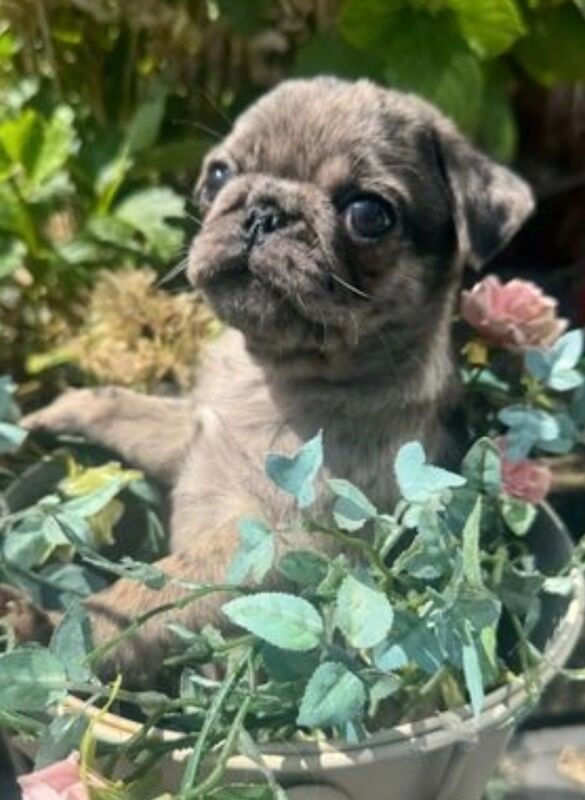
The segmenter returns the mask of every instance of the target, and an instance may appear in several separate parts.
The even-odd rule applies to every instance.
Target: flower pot
[[[572,576],[574,593],[570,596],[547,595],[544,600],[544,614],[532,640],[546,652],[541,664],[528,679],[522,678],[489,694],[480,717],[473,717],[468,707],[375,733],[365,744],[294,742],[265,747],[265,762],[293,800],[452,800],[479,800],[517,721],[533,705],[535,698],[567,660],[579,636],[585,607],[585,581],[576,569]],[[527,539],[542,571],[554,574],[567,561],[572,549],[571,541],[561,521],[548,507],[543,507]],[[112,714],[96,717],[94,732],[99,739],[120,743],[138,731],[139,724]],[[178,788],[188,751],[170,753],[163,762],[160,791],[174,791]],[[246,783],[263,780],[259,770],[250,759],[235,755],[228,762],[228,780]],[[170,731],[160,731],[158,735],[168,740],[178,735]],[[68,708],[82,709],[81,701],[71,700]]]

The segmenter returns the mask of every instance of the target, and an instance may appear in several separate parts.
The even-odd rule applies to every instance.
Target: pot
[[[568,659],[580,633],[585,609],[585,582],[579,570],[572,572],[573,593],[569,596],[547,595],[543,601],[544,613],[532,641],[546,653],[540,666],[530,675],[488,694],[482,713],[476,718],[467,707],[376,733],[365,744],[297,742],[266,746],[263,759],[292,800],[479,800],[517,723],[534,705],[535,700]],[[573,546],[565,526],[549,507],[543,506],[536,522],[528,536],[528,543],[540,569],[552,575],[569,559]],[[94,732],[98,739],[119,744],[139,732],[139,724],[116,715],[96,713]],[[161,792],[178,790],[188,750],[170,753],[162,763]],[[234,756],[228,761],[227,780],[246,783],[263,780],[258,768],[248,757]],[[158,735],[167,741],[178,736],[173,731],[159,731]],[[68,710],[82,709],[81,701],[73,699],[68,702]]]

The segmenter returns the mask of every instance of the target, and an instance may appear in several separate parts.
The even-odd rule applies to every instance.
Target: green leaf
[[[43,587],[42,591],[43,601],[42,606],[49,608],[67,608],[74,597],[87,597],[105,588],[106,582],[104,577],[78,564],[71,563],[67,564],[50,564],[42,569],[40,575],[51,582],[52,587]]]
[[[482,67],[477,56],[462,37],[452,12],[444,11],[433,15],[410,9],[401,12],[396,20],[396,28],[385,44],[386,65],[385,78],[392,87],[417,93],[436,105],[465,131],[472,132],[477,128],[481,109],[484,78]]]
[[[362,716],[366,700],[366,692],[362,681],[342,664],[334,662],[327,662],[320,665],[312,675],[306,687],[300,707],[297,720],[297,724],[304,727],[328,727],[333,726],[340,727]]]
[[[501,580],[496,589],[503,603],[510,612],[522,616],[527,616],[545,583],[545,576],[538,572],[532,571],[528,572],[519,570],[511,564],[506,564],[503,570]]]
[[[326,482],[336,498],[333,507],[333,516],[339,528],[350,532],[358,530],[369,520],[377,516],[377,509],[361,491],[347,480],[337,479],[330,479]]]
[[[281,682],[295,682],[301,680],[307,680],[319,664],[319,656],[318,651],[292,653],[267,644],[261,650],[264,665],[269,675],[275,680]]]
[[[150,97],[138,107],[128,127],[126,135],[126,144],[128,152],[132,155],[152,147],[157,142],[166,107],[167,91],[159,84],[154,87]]]
[[[239,0],[217,0],[217,6],[221,13],[227,17],[235,30],[239,33],[245,36],[249,36],[257,32],[267,25],[267,18],[266,14],[270,7],[270,0],[248,0],[244,3]]]
[[[532,78],[545,86],[550,87],[562,82],[573,83],[583,81],[585,77],[585,19],[580,10],[570,3],[564,4],[541,11],[532,17],[531,33],[517,43],[513,51],[515,58]]]
[[[89,718],[82,714],[72,715],[69,714],[54,718],[39,743],[39,747],[35,759],[35,769],[38,770],[64,759],[73,751],[78,749],[82,738],[89,724]]]
[[[380,78],[383,66],[383,62],[379,55],[369,51],[365,52],[354,48],[339,36],[331,33],[315,33],[300,46],[296,52],[295,64],[291,74],[295,76],[310,76],[326,74],[333,74],[338,77],[353,79],[357,76],[363,77]]]
[[[228,571],[227,579],[229,583],[242,584],[249,576],[255,583],[260,583],[270,569],[274,561],[275,551],[274,535],[262,522],[251,519],[243,519],[238,522],[238,528],[240,544],[232,561]]]
[[[506,434],[506,443],[507,457],[513,460],[519,460],[525,458],[533,447],[552,442],[558,438],[560,431],[559,424],[555,417],[547,412],[525,406],[515,405],[506,407],[499,412],[498,419],[510,428]]]
[[[26,244],[18,239],[1,236],[0,239],[0,280],[8,276],[17,269],[22,266],[27,252]]]
[[[34,174],[35,166],[42,143],[43,135],[43,119],[33,108],[27,108],[16,117],[5,121],[0,126],[0,141],[5,152],[15,164],[20,166],[29,178]]]
[[[385,672],[392,672],[403,667],[412,662],[429,675],[435,674],[441,667],[445,659],[445,655],[442,649],[435,630],[426,617],[418,617],[410,612],[396,611],[392,631],[385,641],[379,644],[374,651],[374,662],[377,668]]]
[[[0,708],[30,712],[43,710],[48,706],[63,699],[66,695],[67,675],[59,659],[46,649],[37,647],[15,649],[0,656]]]
[[[385,55],[388,40],[400,27],[400,19],[398,12],[404,8],[406,4],[404,0],[345,0],[342,6],[338,23],[339,29],[344,38],[356,47],[366,51],[377,50],[380,54]]]
[[[38,252],[37,234],[27,205],[10,184],[0,182],[0,231],[15,235],[22,239],[30,251],[34,253]]]
[[[173,257],[181,246],[183,235],[181,230],[168,224],[167,219],[172,218],[183,218],[185,206],[184,200],[170,188],[162,187],[141,190],[129,196],[117,205],[113,212],[115,217],[131,226],[142,235],[156,256],[163,260]]]
[[[401,447],[396,457],[394,469],[399,488],[403,497],[410,502],[417,503],[425,503],[435,494],[443,491],[448,488],[460,487],[466,483],[465,479],[444,469],[426,464],[425,452],[420,442],[410,442]]]
[[[13,452],[19,449],[28,436],[28,432],[16,425],[6,422],[0,422],[0,455]]]
[[[315,437],[301,446],[292,457],[271,453],[266,457],[265,464],[266,474],[278,487],[295,498],[302,509],[313,503],[316,496],[314,482],[323,462],[322,432],[320,431]]]
[[[573,390],[584,382],[584,376],[576,369],[578,365],[583,352],[583,330],[572,330],[561,337],[556,343],[546,350],[534,349],[528,351],[523,358],[526,370],[537,379],[553,390],[561,392]]]
[[[329,562],[322,556],[311,551],[292,551],[284,555],[281,559],[278,565],[278,569],[281,574],[288,579],[298,584],[302,587],[317,587],[324,579],[327,574]]]
[[[576,427],[581,430],[585,428],[585,384],[582,384],[574,393],[571,399],[570,410],[571,417]]]
[[[478,650],[482,667],[485,671],[486,676],[492,677],[495,654],[495,633],[501,612],[501,603],[487,588],[469,585],[465,580],[456,579],[440,594],[433,592],[433,610],[429,612],[429,620],[436,628],[442,648],[450,662],[458,669],[463,668],[463,645],[467,640],[467,625],[475,638],[475,645]]]
[[[482,438],[475,442],[464,458],[462,465],[462,472],[470,487],[480,491],[484,491],[491,494],[498,493],[501,488],[501,460],[499,448],[495,442],[488,438]]]
[[[31,174],[31,181],[39,187],[45,183],[57,173],[65,164],[68,159],[76,151],[76,136],[74,126],[74,112],[72,108],[62,105],[57,108],[48,122],[44,123],[41,143],[39,147]]]
[[[71,545],[58,523],[52,516],[31,515],[6,535],[3,547],[3,554],[7,561],[15,564],[25,570],[45,563],[56,550],[60,549],[62,553],[70,556],[72,550]]]
[[[502,516],[509,529],[518,536],[524,536],[531,528],[537,514],[537,510],[535,506],[529,503],[508,495],[502,494],[499,499],[499,504]]]
[[[517,152],[518,132],[515,114],[506,85],[489,80],[485,88],[477,132],[477,141],[481,148],[486,151],[495,159],[501,162],[511,162]],[[505,384],[502,388],[507,389]]]
[[[403,688],[403,683],[401,678],[397,676],[388,674],[378,679],[369,689],[369,699],[368,716],[373,719],[378,712],[379,706],[382,701],[395,694]]]
[[[101,244],[107,245],[125,250],[140,252],[140,247],[135,237],[136,228],[116,217],[110,216],[99,216],[88,219],[86,229],[89,234]]]
[[[234,599],[223,606],[223,611],[233,623],[249,631],[265,641],[283,649],[303,651],[310,650],[319,644],[323,631],[323,621],[314,606],[304,599],[287,594],[266,592]]]
[[[93,648],[92,632],[89,617],[86,610],[78,601],[74,601],[69,606],[59,624],[53,633],[50,644],[50,651],[64,664],[67,675],[71,681],[84,683],[89,682],[93,679],[92,673],[84,662],[86,657]]]
[[[344,580],[339,589],[334,618],[336,626],[341,630],[350,645],[357,648],[368,648],[373,647],[383,640],[391,628],[393,619],[393,610],[386,596],[381,592],[367,586],[349,574]]]
[[[480,558],[481,554],[480,547],[480,527],[482,507],[481,497],[478,497],[471,513],[464,527],[462,541],[463,539],[463,573],[470,586],[476,586],[478,587],[482,585],[481,565]]]
[[[447,0],[447,5],[456,13],[458,23],[467,42],[483,57],[493,57],[501,54],[508,50],[516,40],[525,34],[526,30],[519,10],[514,0]]]
[[[462,658],[463,669],[466,686],[469,694],[473,714],[477,717],[481,712],[485,698],[482,673],[481,669],[479,656],[473,641],[471,624],[466,623],[465,628],[466,635],[463,643]]]
[[[127,479],[123,476],[111,478],[96,489],[87,494],[83,494],[65,502],[60,509],[60,514],[76,516],[86,519],[100,512],[117,496],[127,483]]]
[[[451,567],[451,562],[442,542],[437,538],[429,540],[422,536],[417,536],[409,547],[398,556],[394,563],[394,569],[398,572],[403,571],[420,580],[433,581],[447,574]],[[424,509],[419,517],[419,531],[424,512]]]

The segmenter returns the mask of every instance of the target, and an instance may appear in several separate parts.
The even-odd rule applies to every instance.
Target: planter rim
[[[474,717],[469,705],[410,723],[406,723],[376,732],[363,743],[349,743],[335,740],[321,741],[297,741],[265,745],[261,749],[264,765],[269,769],[279,773],[309,772],[315,769],[340,768],[390,757],[395,758],[414,749],[427,752],[459,742],[474,740],[483,729],[508,726],[522,711],[531,697],[537,696],[563,666],[576,644],[585,612],[585,576],[576,568],[571,571],[572,591],[568,606],[545,650],[543,661],[530,676],[519,676],[516,680],[489,693],[479,716]],[[121,744],[139,732],[142,724],[114,714],[87,706],[85,702],[75,697],[68,697],[61,706],[59,713],[82,711],[94,719],[94,732],[98,739],[111,743]],[[228,769],[257,771],[258,765],[246,756],[236,755],[229,758]],[[568,536],[565,526],[549,506],[543,504],[543,510],[561,535]],[[180,737],[180,733],[165,729],[157,729],[151,734],[169,742]],[[172,760],[180,762],[188,757],[191,748],[171,752]]]

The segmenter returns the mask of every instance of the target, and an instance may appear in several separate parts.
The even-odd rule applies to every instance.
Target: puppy
[[[204,293],[218,317],[231,327],[209,350],[192,397],[173,400],[144,396],[117,388],[73,391],[24,421],[28,427],[78,433],[117,451],[124,459],[173,485],[171,554],[158,565],[170,575],[199,582],[221,582],[237,544],[236,523],[242,516],[262,518],[278,532],[279,547],[331,547],[329,542],[286,531],[295,518],[295,508],[263,476],[263,461],[268,450],[290,452],[323,428],[326,472],[353,481],[382,509],[390,509],[396,496],[390,467],[398,448],[407,440],[421,439],[432,461],[445,461],[450,451],[449,419],[457,402],[449,332],[454,304],[464,265],[479,266],[505,245],[533,208],[532,195],[525,182],[473,149],[441,114],[422,100],[363,81],[352,83],[330,78],[285,82],[256,103],[237,121],[228,137],[207,155],[196,192],[205,219],[189,253],[188,276]],[[88,601],[98,641],[112,635],[142,612],[179,597],[182,591],[174,586],[158,592],[122,579]],[[171,641],[167,615],[158,617],[112,654],[103,671],[121,670],[134,682],[150,681]],[[173,615],[192,629],[208,622],[223,625],[220,595],[213,595]]]

